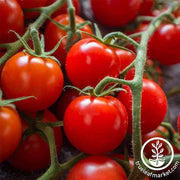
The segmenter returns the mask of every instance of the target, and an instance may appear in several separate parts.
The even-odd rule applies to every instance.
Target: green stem
[[[72,168],[78,161],[86,157],[87,157],[87,155],[83,153],[81,153],[79,154],[73,158],[63,164],[61,164],[61,166],[62,168],[67,170]]]
[[[180,94],[180,89],[177,87],[175,87],[169,91],[166,95],[167,98],[174,97],[176,95]]]
[[[138,22],[151,21],[156,17],[150,16],[140,16],[138,17],[137,17],[136,21]]]
[[[122,76],[124,78],[129,70],[134,67],[134,65],[135,61],[134,61],[129,65],[121,72],[120,71],[120,76]]]
[[[131,81],[129,81],[122,79],[115,78],[107,76],[97,84],[94,90],[94,95],[96,96],[100,95],[102,91],[105,87],[105,86],[109,84],[116,83],[128,85],[131,85]]]
[[[54,139],[54,133],[52,128],[48,126],[46,126],[43,122],[39,121],[37,122],[36,123],[36,127],[40,130],[46,135],[49,145],[50,149],[51,161],[51,166],[55,167],[58,166],[59,162],[58,163],[58,158],[56,150],[56,147]]]
[[[134,40],[128,36],[121,32],[114,32],[107,34],[103,39],[105,44],[107,41],[107,45],[109,41],[110,42],[112,38],[113,40],[115,37],[120,38],[120,37],[128,42],[132,43],[136,48],[139,46],[139,43],[138,43]]]
[[[33,45],[35,52],[36,55],[41,55],[43,53],[41,43],[38,32],[33,26],[30,30],[30,33],[33,41]]]
[[[172,163],[174,163],[178,161],[180,162],[180,154],[175,154],[173,159]],[[171,158],[171,156],[166,156],[165,158],[167,163]]]
[[[68,6],[68,10],[69,20],[69,24],[70,28],[73,33],[76,31],[76,27],[75,16],[75,9],[72,3],[72,0],[67,0]]]
[[[50,150],[51,164],[48,170],[39,178],[37,179],[42,180],[56,179],[62,175],[63,171],[63,170],[60,164],[59,165],[58,157],[57,155],[55,142],[54,137],[53,129],[51,127],[47,126],[42,122],[37,122],[36,125],[36,127],[44,133],[47,138]]]
[[[161,125],[161,126],[165,127],[168,131],[169,134],[169,138],[172,142],[174,138],[174,130],[171,124],[166,122],[162,122]]]
[[[37,179],[40,180],[51,180],[60,179],[61,176],[70,169],[80,160],[85,157],[86,157],[86,155],[82,153],[79,154],[70,160],[63,164],[62,165],[58,164],[56,165],[58,166],[50,166],[50,167],[42,176]]]
[[[137,55],[135,61],[135,70],[136,68],[135,76],[132,82],[131,88],[133,97],[133,101],[132,105],[133,111],[132,115],[133,117],[133,127],[132,140],[133,148],[134,160],[135,162],[140,160],[141,159],[140,152],[142,146],[141,137],[141,108],[142,88],[142,81],[144,68],[146,60],[147,48],[147,44],[150,37],[157,27],[162,23],[163,19],[169,15],[174,9],[175,8],[177,8],[177,3],[174,3],[170,9],[163,13],[158,17],[153,20],[150,24],[148,29],[142,34],[142,37],[140,45],[137,49]],[[136,179],[140,179],[141,175],[139,171],[137,166],[136,165],[128,178],[130,180]]]

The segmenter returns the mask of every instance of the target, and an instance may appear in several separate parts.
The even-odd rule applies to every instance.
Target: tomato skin
[[[44,34],[45,42],[47,51],[52,50],[55,46],[60,40],[62,38],[66,35],[67,35],[67,32],[61,29],[54,24],[55,23],[50,22],[46,28]],[[63,67],[65,64],[66,57],[67,53],[66,50],[67,38],[64,38],[58,48],[53,54],[60,62]],[[69,18],[67,14],[63,14],[54,18],[54,20],[61,24],[66,25],[70,24],[69,23]],[[81,29],[81,30],[89,33],[92,34],[92,30],[91,30],[90,26],[87,25],[82,28]],[[75,16],[75,21],[77,24],[80,23],[84,22],[84,21],[81,17],[77,16]],[[82,38],[83,38],[90,37],[82,33]]]
[[[47,167],[50,163],[50,154],[49,147],[45,140],[44,140],[36,133],[25,139],[17,150],[8,160],[9,163],[14,167],[18,169],[29,171],[32,171],[41,169]],[[54,128],[53,129],[54,133],[54,137],[56,146],[56,150],[59,155],[62,145],[62,134],[61,129],[60,127],[56,127]],[[43,122],[56,122],[57,120],[55,116],[49,111],[45,109],[43,120]],[[27,123],[23,120],[22,119],[23,128],[23,132],[29,127]]]
[[[152,14],[153,7],[155,4],[155,0],[142,0],[140,7],[139,12],[140,15],[151,16]]]
[[[153,34],[150,39],[148,45],[148,53],[151,59],[154,59],[160,62],[161,64],[166,65],[171,65],[175,64],[180,63],[180,48],[179,50],[180,44],[180,25],[168,24],[163,24],[159,26],[159,27]]]
[[[111,159],[111,158],[104,156],[89,156],[79,161],[71,170],[66,179],[67,180],[109,180],[127,180],[127,178],[126,174],[124,170],[116,161]]]
[[[122,26],[128,23],[135,18],[138,13],[138,11],[140,7],[141,0],[99,0],[91,0],[91,5],[94,17],[101,23],[107,26],[114,27]]]
[[[122,49],[115,49],[115,53],[116,53],[120,62],[120,71],[122,71],[129,65],[134,61],[135,57],[136,56],[132,53],[128,51],[126,51]],[[126,75],[125,79],[130,80],[132,80],[134,78],[135,72],[135,68],[131,68],[133,69],[130,69]]]
[[[71,102],[77,97],[79,96],[79,92],[77,90],[73,89],[70,89],[66,91],[62,93],[62,94],[57,103],[56,110],[56,114],[59,120],[63,120],[63,119],[66,109]]]
[[[66,60],[65,68],[67,73],[68,78],[69,78],[73,85],[80,88],[85,88],[83,87],[90,86],[95,87],[99,81],[103,79],[106,76],[117,77],[119,76],[120,66],[117,56],[112,48],[107,46],[100,42],[92,38],[87,38],[81,40],[73,45],[68,54]]]
[[[165,95],[163,91],[158,84],[148,79],[143,79],[142,99],[141,104],[141,134],[145,134],[152,131],[158,127],[164,119],[167,111],[167,100]],[[128,133],[132,133],[132,94],[131,89],[127,86],[126,85],[122,87],[128,92],[120,91],[117,97],[123,104],[125,107],[127,111],[128,115]]]
[[[63,14],[67,14],[68,12],[67,11],[68,5],[67,7],[67,2],[66,2],[54,13],[53,13],[52,17],[59,16],[57,15]],[[80,15],[81,11],[80,4],[79,0],[72,0],[72,2],[74,6],[76,15]],[[47,0],[46,6],[47,5],[48,6],[58,0]]]
[[[46,5],[47,0],[17,0],[20,5],[21,6],[23,10],[31,8],[35,8],[42,7]],[[39,14],[38,12],[24,12],[24,17],[25,19],[29,19],[37,17]]]
[[[45,109],[52,105],[56,101],[60,95],[62,91],[64,81],[62,72],[58,64],[54,60],[47,58],[46,59],[32,56],[24,52],[20,52],[10,58],[5,64],[2,71],[1,78],[1,83],[3,92],[5,97],[10,99],[19,97],[28,96],[33,96],[36,98],[31,98],[17,102],[15,103],[18,108],[22,110],[30,112],[33,111],[37,111]]]
[[[15,31],[19,34],[21,34],[23,33],[24,25],[24,19],[23,12],[20,6],[17,2],[16,0],[2,0],[4,1],[0,1],[0,7],[1,11],[0,16],[0,43],[9,43],[14,41],[18,39],[17,38],[16,36],[13,32],[9,32],[9,30],[11,30]],[[18,18],[18,22],[17,20]]]
[[[113,97],[108,96],[104,97],[99,97],[81,96],[73,100],[67,108],[64,117],[64,130],[67,137],[72,144],[74,146],[81,151],[85,153],[95,155],[100,154],[104,154],[110,152],[118,146],[120,145],[126,134],[127,126],[127,114],[125,109],[121,102],[117,99]]]
[[[11,155],[12,155],[18,146],[20,142],[22,134],[22,126],[20,118],[16,110],[9,106],[5,107],[0,107],[0,163],[7,159]]]

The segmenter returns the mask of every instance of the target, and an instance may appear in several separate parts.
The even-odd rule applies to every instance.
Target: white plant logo
[[[157,171],[162,170],[168,167],[171,163],[174,157],[174,152],[172,146],[166,139],[157,137],[156,138],[152,138],[145,142],[142,147],[141,152],[141,158],[144,164],[150,169],[155,170]],[[144,155],[144,149],[148,143],[151,143],[152,149],[151,148],[152,153],[151,158],[148,159],[149,163],[149,165],[146,161]],[[169,154],[171,157],[168,163],[167,161],[166,163],[165,158],[163,153],[164,151],[163,144],[165,144],[166,145],[169,150],[170,148],[170,154]]]
[[[160,148],[162,147],[162,143],[158,142],[160,141],[158,139],[155,144],[153,143],[151,144],[153,148],[152,150],[151,148],[152,153],[153,153],[152,157],[156,159],[149,159],[149,163],[153,166],[156,167],[160,167],[165,163],[165,159],[163,155],[164,148]]]

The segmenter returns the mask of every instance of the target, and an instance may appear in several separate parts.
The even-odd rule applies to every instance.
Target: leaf
[[[161,153],[165,150],[164,149],[165,148],[160,149],[160,153]]]
[[[102,35],[101,32],[96,23],[94,23],[95,33],[98,38],[102,39]]]
[[[157,148],[159,149],[162,145],[162,144],[161,142]]]
[[[154,143],[151,144],[155,149],[156,147]]]
[[[153,149],[150,150],[155,154],[156,154],[156,151]]]
[[[156,141],[156,146],[158,146],[159,142],[159,140]]]

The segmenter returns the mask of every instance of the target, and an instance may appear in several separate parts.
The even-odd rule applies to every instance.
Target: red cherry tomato
[[[36,8],[45,6],[47,1],[48,0],[17,0],[20,5],[22,8],[24,10],[32,8]],[[37,17],[39,14],[40,13],[34,12],[24,12],[24,15],[25,19],[29,19]]]
[[[61,29],[54,24],[55,23],[50,22],[46,28],[45,31],[44,35],[45,39],[46,49],[47,51],[52,50],[62,37],[63,38],[66,34],[67,36],[67,32]],[[64,66],[66,58],[66,54],[67,54],[66,50],[67,38],[64,38],[61,43],[60,45],[53,55],[59,60],[62,66]],[[70,24],[69,23],[69,18],[67,14],[63,14],[54,18],[54,20],[61,24],[66,25]],[[91,28],[87,25],[80,30],[85,31],[89,33],[92,34],[92,32]],[[81,17],[77,16],[75,16],[75,20],[77,24],[80,23],[84,22],[84,21]],[[82,33],[82,38],[83,38],[90,37]]]
[[[0,163],[8,158],[9,158],[10,155],[12,155],[18,146],[20,142],[22,134],[22,126],[20,118],[16,110],[9,106],[5,107],[0,107]]]
[[[66,2],[54,13],[53,13],[52,17],[59,16],[57,15],[63,14],[67,14],[67,10],[68,6],[67,7],[67,2]],[[74,6],[76,15],[80,15],[81,9],[80,8],[80,4],[79,0],[72,0],[72,2]],[[58,0],[47,0],[47,4],[46,5],[48,6]]]
[[[127,178],[126,174],[124,170],[116,161],[111,159],[111,158],[104,156],[89,156],[79,161],[71,170],[66,179],[67,180],[109,180],[127,180]]]
[[[71,102],[77,97],[79,96],[79,92],[77,90],[73,89],[70,89],[68,90],[63,93],[62,94],[57,103],[56,110],[56,114],[59,120],[63,120],[64,114],[66,110],[66,109]]]
[[[142,0],[140,7],[139,12],[140,15],[151,16],[152,14],[153,8],[155,4],[155,0]]]
[[[168,24],[162,24],[153,34],[150,39],[148,45],[148,53],[151,59],[156,60],[162,64],[165,65],[171,65],[175,64],[180,63],[180,25]]]
[[[3,93],[8,99],[26,96],[34,96],[34,98],[31,98],[17,102],[15,103],[18,108],[27,111],[37,111],[45,109],[52,105],[56,101],[60,95],[62,91],[63,85],[63,75],[61,70],[58,64],[54,60],[47,58],[43,58],[35,57],[23,52],[20,52],[10,58],[5,64],[2,71],[1,78],[1,82]]]
[[[17,2],[16,0],[1,0],[0,3],[0,39],[0,43],[7,43],[12,42],[16,40],[18,40],[17,39],[16,35],[12,32],[8,32],[11,30],[15,31],[20,34],[24,33],[23,32],[24,26],[24,21],[23,12],[20,6]]]
[[[141,106],[141,134],[145,134],[152,131],[158,127],[164,119],[167,111],[167,100],[165,95],[163,91],[160,87],[159,85],[152,81],[147,79],[143,79],[142,97]],[[131,89],[127,86],[123,86],[123,88],[128,92],[120,91],[117,98],[123,103],[128,113],[128,132],[132,134],[132,94]]]
[[[22,143],[15,153],[8,159],[8,162],[14,167],[18,169],[29,171],[32,171],[41,169],[47,167],[50,163],[50,155],[49,146],[46,141],[41,138],[37,133],[27,137],[26,138]],[[56,146],[56,150],[59,155],[61,149],[62,143],[62,136],[61,129],[60,127],[56,127],[54,128],[53,129],[54,133],[54,137]],[[56,122],[57,120],[55,116],[49,111],[45,110],[43,118],[44,123],[45,122]],[[23,120],[22,122],[23,126],[23,132],[29,127],[27,123]]]
[[[69,78],[73,85],[80,88],[85,88],[83,87],[90,86],[95,87],[99,81],[103,79],[106,76],[117,77],[119,76],[120,66],[118,58],[113,48],[109,47],[98,41],[92,38],[87,38],[81,40],[73,45],[68,54],[66,60],[66,64],[65,66],[68,78]]]
[[[125,109],[121,102],[117,99],[113,97],[109,96],[104,97],[100,97],[80,96],[72,101],[66,110],[64,117],[64,130],[67,137],[72,144],[74,146],[81,151],[90,154],[102,154],[110,152],[118,146],[120,145],[126,134],[127,126],[127,114]]]
[[[115,51],[119,59],[120,63],[120,71],[122,71],[129,65],[134,61],[135,57],[136,56],[132,53],[131,52],[120,49],[116,49]],[[131,68],[133,69],[130,69],[126,75],[125,79],[130,80],[132,80],[134,78],[135,72],[135,68]]]
[[[99,0],[91,0],[91,5],[94,16],[99,22],[107,26],[115,27],[122,26],[128,23],[135,18],[138,13],[138,11],[140,7],[141,0]]]

